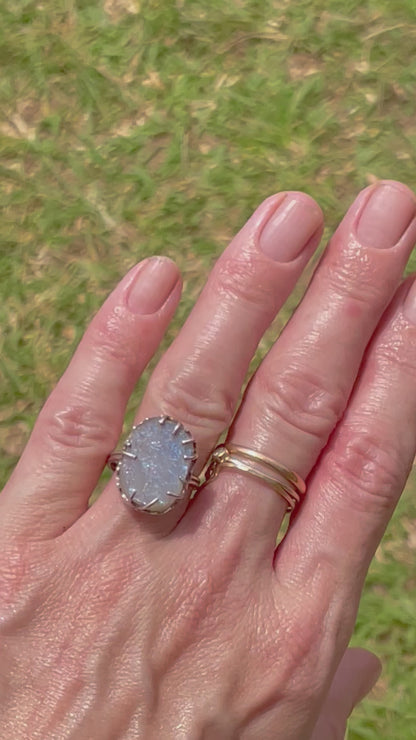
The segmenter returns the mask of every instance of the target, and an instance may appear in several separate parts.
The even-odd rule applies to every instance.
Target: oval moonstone
[[[196,446],[191,434],[185,429],[181,423],[167,416],[161,416],[146,419],[133,428],[123,447],[121,459],[117,467],[117,482],[123,499],[135,508],[148,513],[158,514],[165,513],[186,496],[188,483],[196,456]]]

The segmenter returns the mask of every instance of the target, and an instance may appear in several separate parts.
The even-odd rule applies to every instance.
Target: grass
[[[216,256],[264,196],[281,189],[301,189],[311,193],[325,209],[329,235],[360,188],[380,177],[395,178],[415,187],[416,0],[329,0],[323,4],[315,0],[229,0],[159,2],[131,0],[2,1],[0,28],[0,209],[0,318],[2,329],[0,363],[0,473],[4,481],[16,462],[42,403],[65,367],[87,323],[108,292],[133,263],[150,254],[163,253],[177,260],[185,279],[183,302],[163,346],[173,337],[193,303]],[[415,590],[416,509],[414,483],[410,483],[369,573],[353,642],[376,650],[385,664],[379,686],[350,721],[349,740],[414,738],[416,649]],[[309,271],[278,321],[279,326],[288,318],[304,288]],[[125,425],[129,422],[154,361],[132,398]],[[254,362],[272,341],[267,335]]]

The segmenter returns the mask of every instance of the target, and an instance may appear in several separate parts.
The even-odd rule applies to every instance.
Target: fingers
[[[337,669],[310,740],[344,740],[347,721],[352,711],[367,695],[375,685],[380,675],[382,668],[380,661],[372,652],[359,648],[349,648],[345,652]]]
[[[364,190],[349,210],[334,236],[303,300],[279,339],[263,361],[247,388],[242,404],[230,430],[227,441],[253,449],[281,463],[304,478],[310,473],[336,424],[343,414],[366,347],[385,308],[399,284],[403,271],[416,238],[416,202],[412,193],[402,184],[387,182]],[[233,513],[245,508],[256,532],[263,532],[264,554],[270,559],[274,550],[276,534],[287,505],[275,492],[260,482],[225,469],[210,490],[210,516],[204,527],[211,527],[214,536],[232,519]],[[193,527],[205,504],[201,496],[182,523],[184,527]],[[224,486],[218,482],[227,478],[227,512],[224,516]]]
[[[180,297],[181,283],[177,267],[170,259],[157,257],[144,261],[132,269],[111,294],[90,324],[68,368],[42,409],[25,450],[1,498],[1,521],[9,530],[30,531],[30,536],[53,536],[69,526],[84,510],[105,464],[106,457],[116,443],[120,434],[126,405],[135,383],[155,352],[173,315]]]
[[[135,383],[157,347],[179,299],[180,287],[176,267],[168,260],[164,260],[164,274],[158,274],[158,263],[150,263],[150,274],[139,268],[127,276],[94,319],[66,373],[43,408],[29,443],[3,497],[4,506],[13,503],[13,522],[22,529],[27,524],[33,537],[54,535],[69,527],[84,510],[109,453],[117,442],[127,401]],[[196,437],[201,460],[206,455],[231,417],[248,364],[259,340],[281,304],[286,298],[319,241],[322,231],[322,215],[318,206],[306,194],[282,194],[267,199],[219,260],[207,286],[180,335],[158,368],[143,401],[138,418],[166,413],[182,421]],[[269,221],[265,234],[265,253],[259,248],[260,234]],[[114,486],[110,497],[117,509],[121,503]],[[275,257],[269,254],[274,247]]]
[[[136,423],[146,417],[166,414],[181,422],[191,433],[196,441],[198,462],[194,472],[200,471],[219,436],[230,423],[250,361],[263,334],[292,290],[302,270],[319,242],[322,231],[322,213],[314,201],[302,193],[282,193],[265,201],[217,261],[195,306],[179,334],[154,371],[137,414]],[[114,520],[118,511],[124,513],[113,480],[93,508],[92,516]],[[170,531],[181,512],[179,506],[158,520],[163,532]],[[153,528],[156,519],[151,517],[147,521]]]
[[[328,584],[338,584],[334,590],[327,584],[328,598],[343,625],[341,632],[344,638],[353,627],[356,605],[368,566],[405,484],[412,465],[416,449],[416,282],[411,278],[404,282],[384,317],[366,353],[359,378],[344,416],[321,457],[319,465],[310,480],[308,494],[301,510],[278,553],[276,571],[279,580],[285,579],[285,571],[291,570],[291,588],[301,589],[318,569]]]

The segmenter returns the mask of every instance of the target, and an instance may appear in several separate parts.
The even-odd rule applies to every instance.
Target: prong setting
[[[133,453],[129,452],[125,450],[123,450],[123,456],[131,458],[136,460],[137,459],[137,455]]]
[[[123,500],[136,511],[148,514],[163,514],[175,507],[179,501],[188,498],[191,491],[189,483],[192,476],[192,467],[197,458],[195,441],[181,423],[167,415],[162,415],[158,417],[146,418],[141,423],[134,425],[119,455],[116,468],[116,481]]]

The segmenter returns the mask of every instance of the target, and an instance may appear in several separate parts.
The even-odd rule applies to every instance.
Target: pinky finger
[[[80,343],[68,368],[42,408],[26,448],[0,498],[0,521],[8,532],[40,539],[56,536],[66,529],[84,512],[110,452],[115,447],[121,432],[126,405],[135,384],[158,347],[177,306],[181,292],[181,280],[176,265],[168,258],[155,257],[143,261],[132,269],[110,295],[93,319]]]

